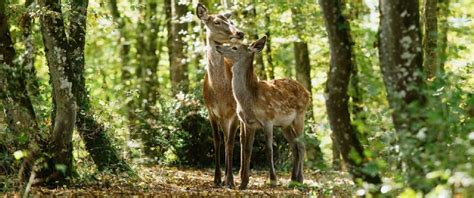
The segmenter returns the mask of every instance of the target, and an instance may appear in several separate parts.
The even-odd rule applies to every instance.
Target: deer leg
[[[241,148],[243,155],[243,161],[241,161],[241,184],[239,187],[240,190],[246,189],[249,182],[250,164],[253,145],[254,141],[255,133],[255,129],[245,126],[244,129],[245,137],[244,135],[245,140],[244,143],[246,144],[242,144],[242,150]]]
[[[277,178],[274,166],[273,155],[273,126],[274,125],[266,123],[268,124],[265,124],[264,129],[266,142],[265,146],[267,160],[270,165],[270,184],[272,187],[276,186],[277,182]]]
[[[243,167],[245,157],[245,153],[244,150],[246,143],[246,137],[245,126],[242,121],[241,123],[240,121],[240,146],[241,150],[240,155],[241,153],[240,161],[240,165],[239,174],[242,179],[243,170],[244,165]]]
[[[226,168],[225,183],[226,187],[231,188],[235,187],[234,186],[233,174],[232,170],[233,152],[234,143],[236,131],[238,124],[239,123],[237,119],[235,119],[227,126],[229,126],[227,130],[229,132],[225,133],[228,134],[226,138],[226,143],[225,147],[226,153]]]
[[[299,171],[297,177],[297,181],[301,183],[303,183],[304,178],[303,177],[303,167],[304,163],[305,147],[304,142],[303,144],[302,140],[297,140],[297,148],[299,155],[298,154],[299,167]]]
[[[293,167],[291,174],[291,181],[297,181],[298,170],[299,166],[298,161],[298,151],[295,140],[296,138],[293,127],[288,127],[283,129],[283,134],[285,138],[288,142],[291,149],[293,159],[292,163]],[[290,186],[292,185],[290,182]]]
[[[290,143],[292,151],[293,158],[293,162],[292,163],[293,167],[291,177],[291,181],[293,182],[297,181],[299,170],[299,164],[298,160],[299,158],[299,154],[295,139],[294,137],[291,143]]]
[[[220,138],[219,129],[216,120],[209,118],[213,133],[214,150],[215,164],[214,182],[215,186],[221,186],[222,182],[221,180],[220,161]]]
[[[305,151],[305,147],[303,137],[304,139],[304,118],[305,120],[304,114],[300,114],[295,121],[294,125],[295,133],[295,142],[296,148],[298,155],[298,160],[297,158],[298,164],[298,171],[296,176],[296,181],[303,183],[303,168]]]

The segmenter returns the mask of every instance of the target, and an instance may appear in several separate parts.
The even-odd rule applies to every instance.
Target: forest
[[[0,0],[0,145],[0,197],[89,196],[249,197],[474,197],[474,15],[474,0],[317,0],[313,1],[195,0]]]

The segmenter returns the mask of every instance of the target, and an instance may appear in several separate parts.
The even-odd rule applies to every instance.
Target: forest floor
[[[184,168],[160,166],[141,168],[137,169],[137,176],[131,177],[124,175],[117,175],[102,173],[97,174],[80,178],[73,182],[71,186],[64,188],[49,189],[44,187],[33,187],[30,194],[34,197],[52,196],[69,197],[100,197],[133,196],[144,197],[142,196],[191,197],[199,196],[202,197],[229,196],[236,197],[249,196],[266,197],[321,196],[350,197],[353,193],[355,189],[350,177],[347,173],[331,171],[329,172],[305,172],[305,178],[304,185],[297,188],[288,188],[289,181],[290,177],[288,173],[280,172],[277,173],[279,177],[277,186],[272,188],[268,183],[268,171],[260,170],[258,171],[252,170],[249,185],[247,190],[238,190],[238,187],[231,189],[214,187],[213,182],[213,170],[207,169]],[[234,173],[236,186],[240,184],[240,177]],[[7,197],[18,195],[17,193],[12,193],[4,195],[0,193],[0,197]]]

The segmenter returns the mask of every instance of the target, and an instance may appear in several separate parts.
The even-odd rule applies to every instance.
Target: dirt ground
[[[136,176],[106,174],[101,173],[80,178],[75,180],[72,185],[66,188],[49,189],[44,187],[33,187],[30,194],[34,197],[147,197],[219,197],[350,197],[354,191],[354,186],[347,173],[339,172],[305,172],[305,176],[304,185],[294,189],[288,187],[290,179],[289,173],[278,172],[278,185],[272,188],[268,183],[268,171],[259,170],[259,171],[252,170],[249,185],[247,190],[229,189],[222,187],[214,187],[213,182],[213,170],[209,169],[180,168],[172,167],[154,166],[156,167],[146,167],[136,168],[137,172]],[[14,192],[6,194],[0,194],[0,197],[6,197],[19,196],[19,194]],[[236,172],[234,172],[236,186],[240,185],[240,179]]]

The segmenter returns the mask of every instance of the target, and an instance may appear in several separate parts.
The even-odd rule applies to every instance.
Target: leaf
[[[61,173],[66,174],[67,167],[65,166],[67,165],[61,164],[56,164],[55,166],[56,170],[60,171]]]
[[[19,151],[16,151],[13,153],[14,157],[16,160],[20,160],[22,158],[26,156],[26,153],[21,150],[17,150]]]
[[[378,174],[379,172],[379,168],[376,163],[371,162],[369,163],[364,167],[363,166],[362,172],[366,173],[372,176],[374,176]]]
[[[17,137],[19,143],[23,144],[27,143],[28,139],[27,135],[24,133],[23,133]]]
[[[406,188],[399,196],[401,198],[415,198],[422,197],[421,194],[418,193],[414,190],[410,188]]]

